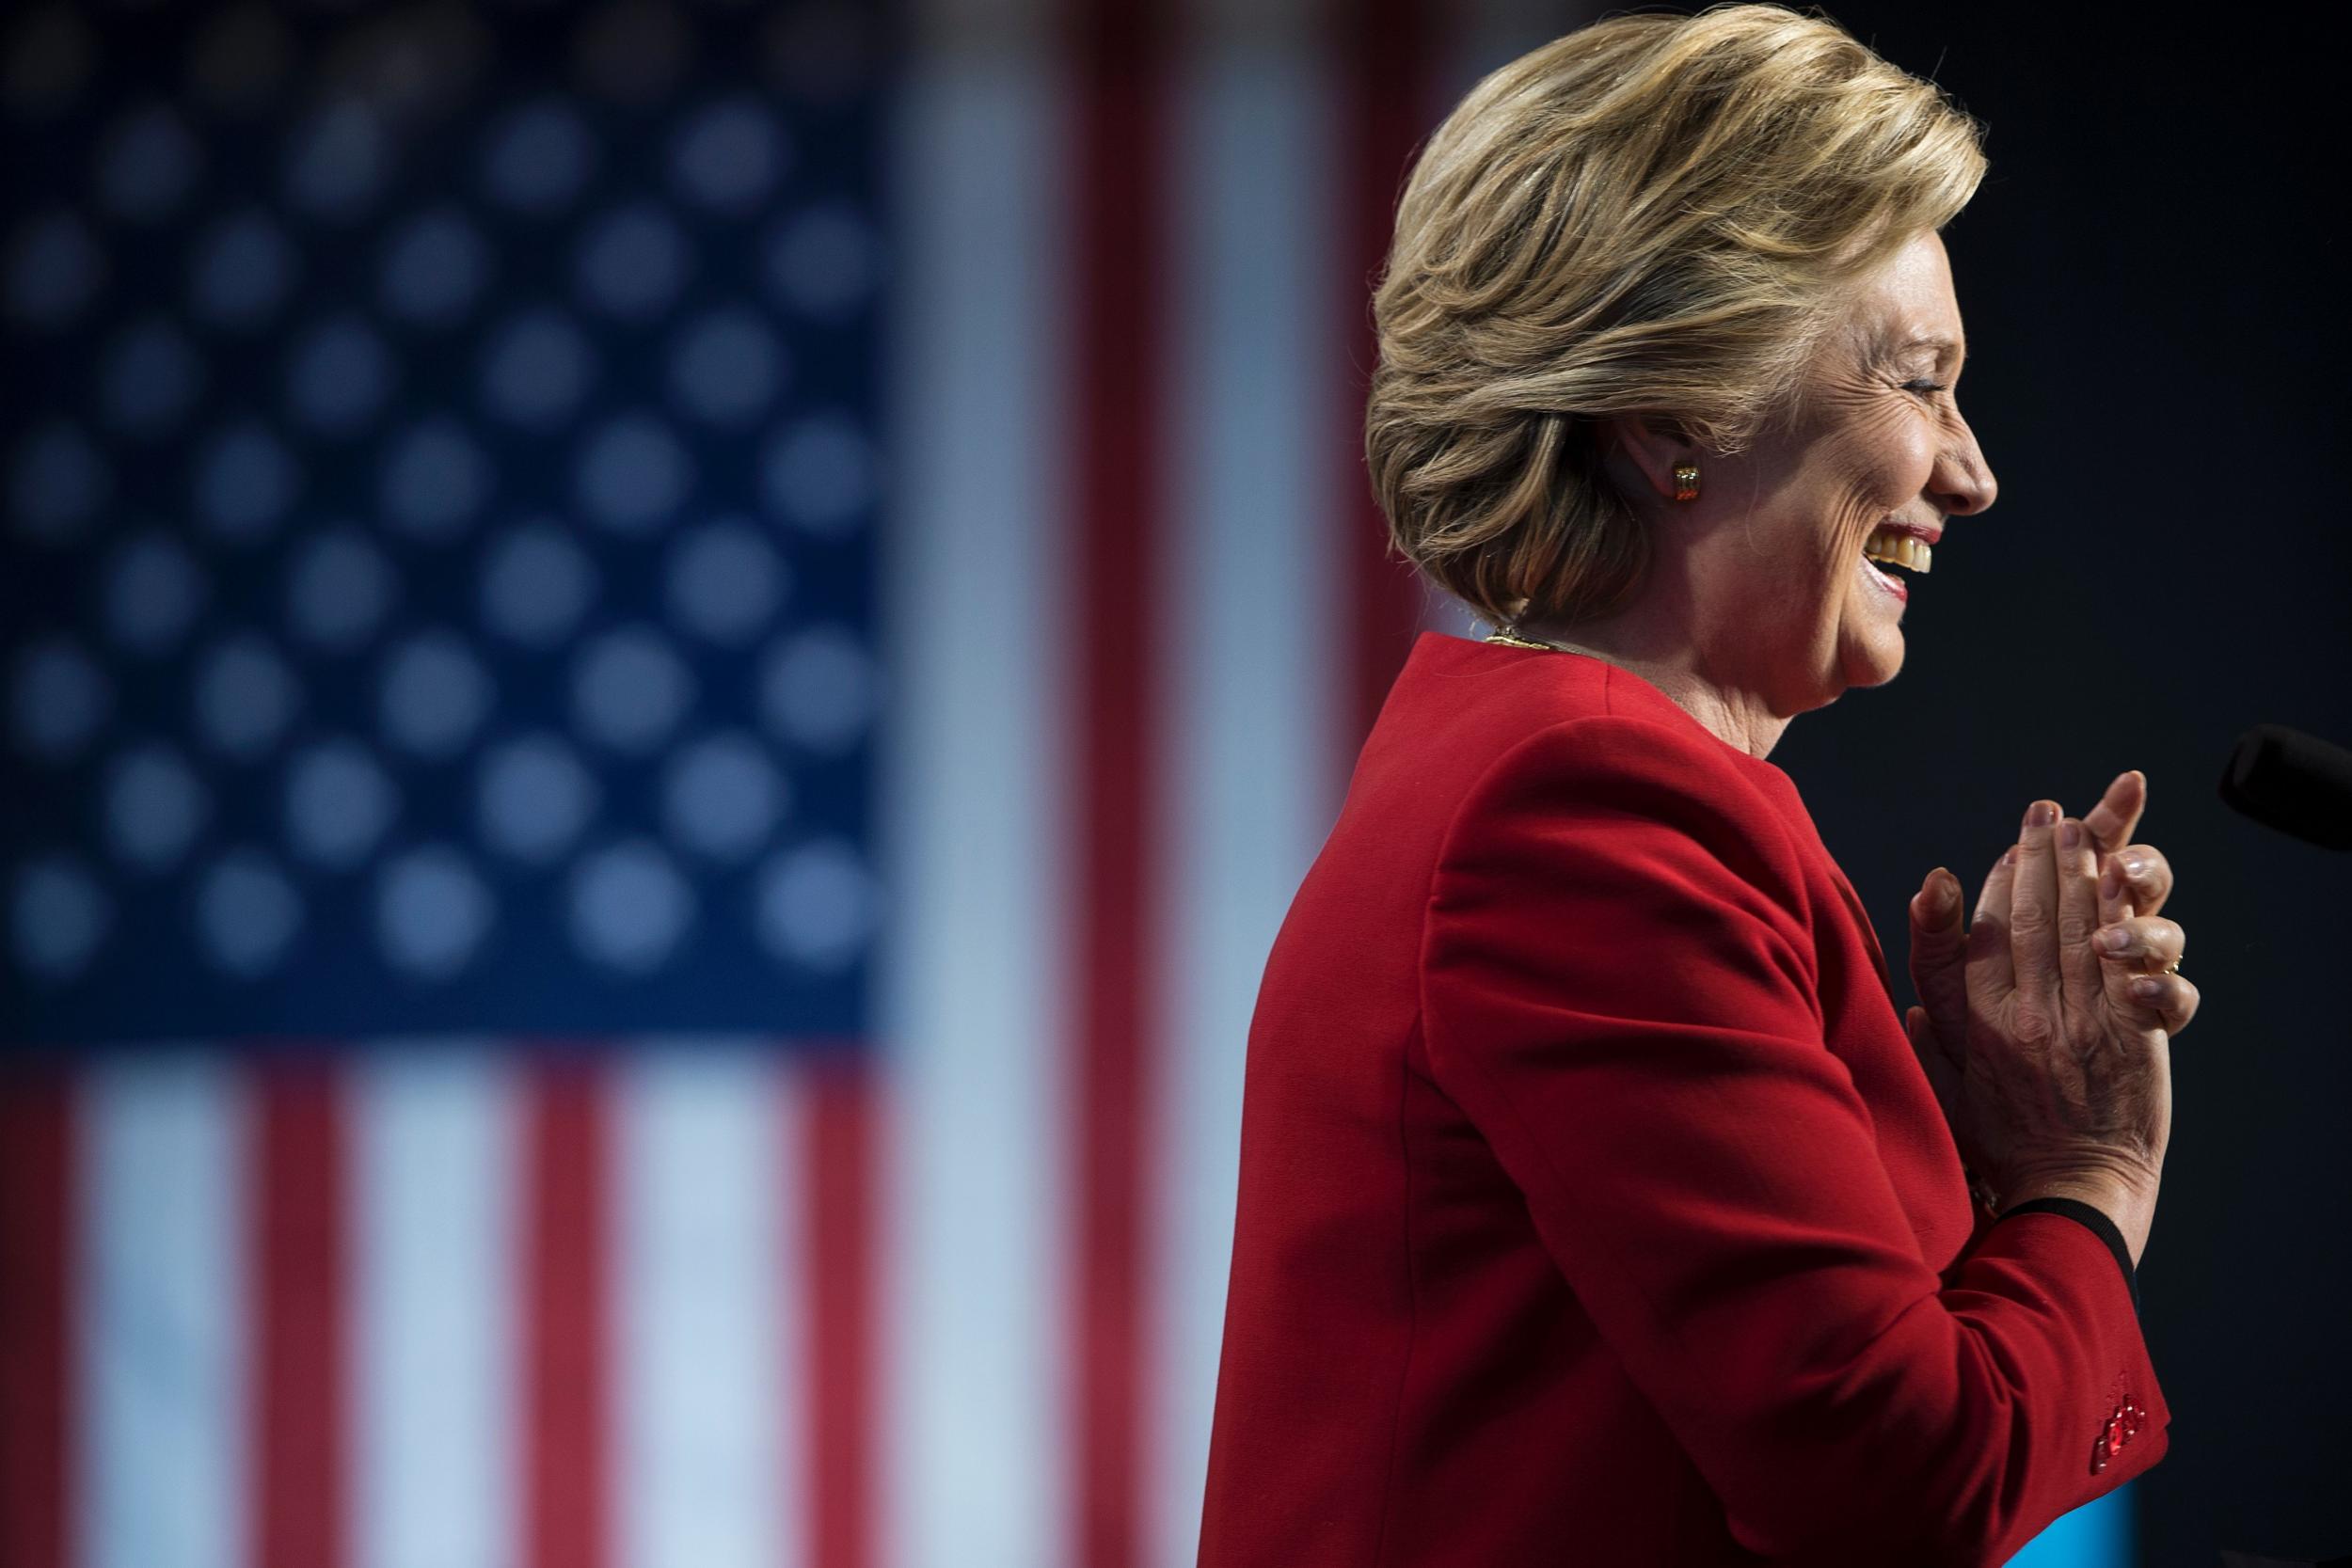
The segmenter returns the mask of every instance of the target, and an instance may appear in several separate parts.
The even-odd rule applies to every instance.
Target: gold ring
[[[2180,960],[2176,958],[2161,973],[2165,974],[2178,974],[2180,967]]]

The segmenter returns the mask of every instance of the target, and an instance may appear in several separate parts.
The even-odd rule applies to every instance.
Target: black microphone
[[[2245,733],[2237,742],[2220,783],[2220,794],[2225,802],[2244,816],[2311,844],[2336,850],[2352,849],[2352,752],[2285,725],[2260,724]]]

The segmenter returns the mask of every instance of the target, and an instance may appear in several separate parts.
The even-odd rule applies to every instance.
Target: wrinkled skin
[[[2185,951],[2185,929],[2158,912],[2171,894],[2174,877],[2166,857],[2152,845],[2129,842],[2147,800],[2146,778],[2135,770],[2120,776],[2079,825],[2082,843],[2070,849],[2059,841],[2065,823],[2026,824],[2017,846],[1988,872],[1971,920],[1962,923],[1959,879],[1939,866],[1911,902],[1911,973],[1924,1003],[1908,1010],[1906,1027],[1950,1124],[1963,1161],[1997,1207],[2041,1192],[2066,1193],[2081,1177],[2100,1178],[2152,1208],[2171,1121],[2169,1040],[2192,1020],[2201,997],[2185,975],[2160,974]]]
[[[1606,621],[1524,624],[1520,629],[1620,664],[1657,685],[1726,742],[1765,757],[1794,716],[1895,676],[1903,664],[1905,603],[1875,584],[1859,563],[1864,538],[1890,519],[1941,528],[1991,507],[1997,485],[1957,402],[1965,337],[1941,238],[1921,233],[1860,287],[1805,377],[1795,416],[1732,455],[1699,449],[1669,420],[1623,417],[1607,422],[1609,475],[1651,528],[1653,564],[1632,604]],[[1963,921],[1960,880],[1939,866],[1912,903],[1913,974],[1922,999],[1905,1024],[1980,1196],[2004,1205],[2040,1195],[2077,1196],[2106,1208],[2137,1252],[2144,1243],[2170,1123],[2169,1037],[2187,1024],[2200,1001],[2192,982],[2158,973],[2182,955],[2185,933],[2158,912],[2172,890],[2172,872],[2160,850],[2131,841],[2147,799],[2146,779],[2135,770],[2118,778],[2066,847],[2058,804],[2039,801],[2013,851],[1988,873],[1972,919]],[[1702,469],[1699,499],[1675,502],[1674,467],[1689,461]]]
[[[1730,744],[1765,757],[1794,715],[1827,705],[1851,687],[1882,685],[1902,668],[1904,603],[1875,584],[1860,562],[1864,538],[1890,519],[1941,528],[1946,517],[1977,515],[1994,504],[1997,484],[1956,401],[1965,341],[1942,240],[1927,232],[1902,248],[1857,291],[1802,385],[1794,419],[1761,432],[1737,454],[1701,450],[1669,421],[1626,417],[1607,421],[1607,472],[1645,521],[1654,544],[1651,566],[1633,603],[1610,619],[1565,624],[1526,623],[1523,628],[1608,658],[1649,679]],[[1674,467],[1691,461],[1702,469],[1698,499],[1675,502]]]

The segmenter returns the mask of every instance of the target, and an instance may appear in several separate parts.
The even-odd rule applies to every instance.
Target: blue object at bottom
[[[2128,1485],[2058,1518],[2010,1560],[2009,1568],[2128,1568],[2134,1560],[2132,1484]]]

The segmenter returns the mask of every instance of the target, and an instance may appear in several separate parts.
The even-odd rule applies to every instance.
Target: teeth
[[[1866,542],[1864,553],[1868,559],[1892,562],[1922,575],[1929,574],[1931,568],[1932,549],[1927,543],[1911,535],[1884,528],[1874,531]]]

